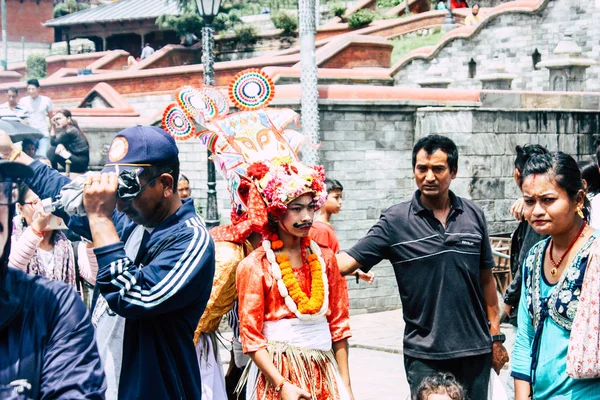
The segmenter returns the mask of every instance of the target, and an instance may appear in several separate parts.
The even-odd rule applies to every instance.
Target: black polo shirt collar
[[[421,190],[416,190],[411,201],[411,206],[414,214],[418,214],[422,212],[427,211],[431,212],[431,210],[424,207],[420,200]],[[463,207],[462,200],[451,191],[449,191],[449,195],[451,202],[451,207],[453,211],[455,210],[461,212],[463,211]]]

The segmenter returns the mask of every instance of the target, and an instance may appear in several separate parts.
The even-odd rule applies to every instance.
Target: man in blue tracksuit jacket
[[[103,400],[106,388],[105,379],[88,310],[71,286],[59,281],[51,281],[38,276],[30,275],[14,268],[8,268],[12,219],[18,194],[13,185],[32,174],[30,167],[0,159],[0,400],[48,399],[84,399]]]
[[[177,192],[179,170],[178,151],[173,138],[163,130],[155,127],[135,126],[116,134],[107,155],[107,162],[102,174],[88,176],[84,188],[84,202],[87,218],[71,217],[60,211],[55,213],[67,221],[72,230],[93,240],[99,267],[96,283],[100,293],[93,312],[92,320],[97,328],[97,340],[108,383],[106,399],[201,399],[200,374],[193,341],[193,333],[209,299],[214,272],[214,244],[190,200],[182,203]],[[35,175],[26,181],[39,198],[56,197],[69,179],[23,154],[18,154],[16,161],[30,165]],[[0,152],[14,154],[14,149],[7,149],[0,134]]]

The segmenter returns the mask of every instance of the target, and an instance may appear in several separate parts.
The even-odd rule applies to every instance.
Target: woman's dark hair
[[[417,391],[413,397],[413,400],[427,400],[428,396],[432,394],[446,394],[453,400],[466,400],[465,391],[452,374],[444,372],[441,372],[433,376],[425,377],[418,387]]]
[[[19,192],[18,201],[17,199],[19,205],[24,206],[25,204],[25,198],[27,194],[31,189],[24,183],[21,183],[19,186]]]
[[[79,133],[83,136],[88,143],[88,145],[90,144],[89,140],[87,136],[82,130],[79,126],[77,120],[73,119],[72,114],[69,110],[65,109],[62,109],[58,111],[53,115],[60,114],[58,113],[63,114],[66,118],[70,119],[70,125],[71,125],[76,128]]]
[[[579,191],[585,191],[580,170],[574,158],[569,155],[562,152],[558,152],[553,154],[543,154],[532,156],[525,165],[521,178],[521,183],[528,175],[541,174],[550,174],[558,186],[565,191],[571,200],[575,200]],[[590,207],[590,202],[585,195],[583,209],[584,219],[589,223]]]
[[[516,156],[514,164],[517,170],[522,173],[525,165],[530,158],[535,155],[542,154],[548,154],[549,152],[546,148],[540,145],[534,144],[529,144],[521,146],[517,145],[515,148]]]
[[[597,163],[594,161],[583,161],[578,163],[582,177],[587,183],[587,193],[594,195],[598,194],[600,191],[600,172]]]
[[[440,150],[447,154],[447,161],[449,168],[452,173],[456,171],[458,166],[458,151],[456,145],[450,138],[439,135],[428,135],[428,136],[421,138],[415,145],[412,152],[412,166],[414,171],[416,164],[416,157],[418,152],[422,149],[426,151],[430,155],[434,153],[435,151]]]
[[[333,179],[327,179],[326,177],[325,181],[326,191],[328,194],[333,191],[336,190],[343,191],[343,187],[341,183],[337,180]]]

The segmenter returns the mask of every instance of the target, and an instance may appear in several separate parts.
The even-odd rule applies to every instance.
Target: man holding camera
[[[214,271],[214,244],[190,200],[182,202],[177,192],[179,169],[178,151],[172,136],[157,127],[135,126],[118,133],[113,140],[107,155],[107,162],[102,174],[87,176],[83,192],[83,202],[87,217],[73,217],[60,210],[54,212],[64,219],[73,231],[93,240],[99,267],[96,283],[100,295],[95,303],[92,320],[97,325],[97,339],[108,382],[107,399],[152,398],[169,399],[174,398],[201,399],[200,375],[193,340],[194,329],[203,312],[210,295]],[[0,130],[0,154],[4,158],[32,166],[34,176],[25,181],[40,198],[55,198],[70,180],[14,148],[7,134]]]

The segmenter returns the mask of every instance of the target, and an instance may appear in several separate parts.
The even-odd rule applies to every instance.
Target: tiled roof
[[[103,5],[67,15],[47,21],[43,26],[52,27],[56,27],[86,24],[136,20],[145,19],[156,18],[161,15],[179,15],[178,5],[176,0],[121,0],[113,3]]]

